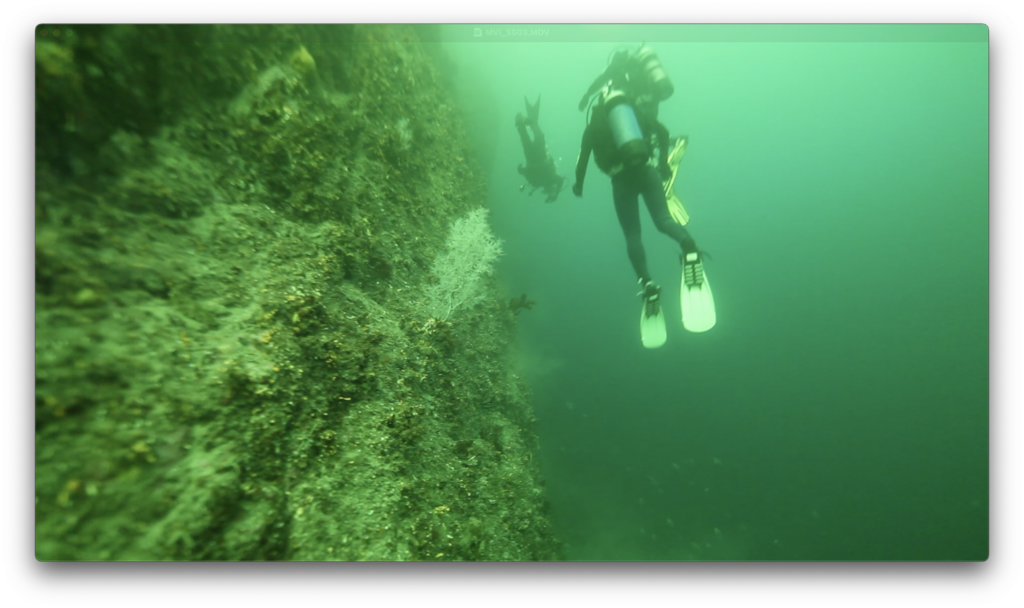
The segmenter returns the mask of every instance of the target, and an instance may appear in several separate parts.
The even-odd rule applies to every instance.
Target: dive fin
[[[705,332],[716,325],[716,311],[713,297],[706,274],[703,269],[702,256],[694,251],[684,255],[680,295],[682,321],[686,330],[695,333]]]
[[[680,163],[684,155],[688,142],[688,136],[681,136],[675,140],[674,144],[668,156],[668,163],[671,173],[670,177],[663,185],[670,214],[673,220],[680,225],[686,225],[689,220],[689,216],[677,194],[674,191],[674,184]]]
[[[529,104],[528,100],[524,95],[524,101],[527,112],[527,122],[531,124],[536,125],[539,118],[539,113],[540,95],[538,95],[537,101],[533,105]]]
[[[688,222],[690,218],[681,201],[674,191],[666,195],[667,202],[670,215],[675,222],[684,227]]]
[[[666,326],[663,311],[660,304],[660,288],[655,288],[658,290],[644,297],[641,310],[640,326],[642,343],[644,347],[651,349],[660,347],[665,344],[667,337]]]

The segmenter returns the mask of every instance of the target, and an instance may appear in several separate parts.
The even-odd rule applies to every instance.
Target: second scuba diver
[[[540,96],[532,107],[524,97],[527,113],[526,118],[521,114],[516,115],[515,125],[520,137],[527,163],[518,165],[518,172],[525,177],[532,187],[530,195],[538,189],[542,189],[546,195],[545,202],[550,203],[555,201],[563,188],[565,178],[557,173],[553,159],[547,150],[544,134],[538,125]],[[533,135],[532,140],[527,130],[527,126],[531,128]]]

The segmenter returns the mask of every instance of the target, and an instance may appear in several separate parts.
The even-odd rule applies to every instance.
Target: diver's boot
[[[680,260],[683,266],[683,280],[685,287],[690,288],[700,287],[705,281],[701,254],[697,251],[685,252],[680,255]]]
[[[638,294],[643,298],[645,307],[645,317],[651,317],[656,316],[660,311],[660,299],[661,287],[652,280],[645,281],[642,277],[638,280],[638,284],[642,286],[642,291]]]

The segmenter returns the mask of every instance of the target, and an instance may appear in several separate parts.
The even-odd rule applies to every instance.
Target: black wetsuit
[[[618,219],[625,235],[628,255],[638,277],[645,283],[651,279],[647,266],[645,252],[642,244],[638,196],[642,195],[657,229],[679,243],[684,253],[697,252],[697,247],[686,229],[674,221],[669,212],[662,182],[667,177],[658,173],[667,171],[668,131],[664,126],[651,117],[649,113],[637,112],[637,118],[649,150],[651,137],[656,137],[659,150],[659,170],[645,162],[631,165],[624,161],[616,147],[603,107],[597,106],[582,139],[581,148],[576,168],[576,184],[573,192],[580,196],[591,152],[599,169],[611,176],[614,202]]]

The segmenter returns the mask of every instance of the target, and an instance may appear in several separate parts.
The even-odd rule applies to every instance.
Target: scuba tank
[[[620,154],[624,165],[641,165],[646,163],[650,156],[650,151],[638,122],[635,111],[628,97],[622,91],[606,87],[602,92],[601,100],[616,147]]]
[[[635,56],[640,69],[641,73],[646,80],[649,88],[653,93],[659,102],[668,99],[674,92],[674,88],[656,54],[650,47],[642,46]]]

